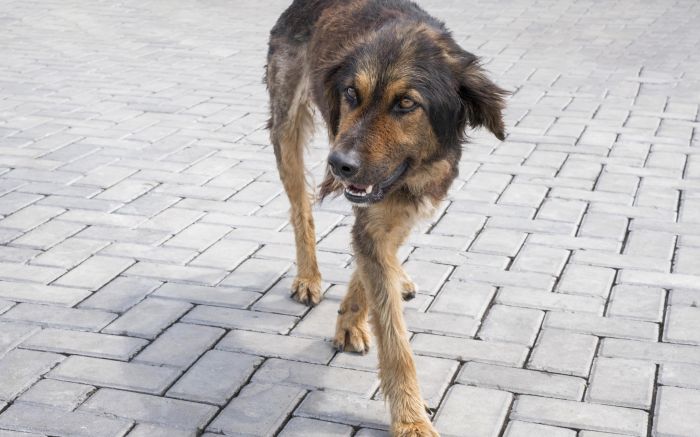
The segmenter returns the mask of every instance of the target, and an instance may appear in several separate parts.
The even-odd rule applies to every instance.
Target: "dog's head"
[[[466,127],[484,126],[502,141],[505,135],[502,114],[506,92],[494,84],[486,77],[475,56],[461,49],[447,33],[419,23],[388,26],[357,43],[353,44],[333,63],[327,63],[322,70],[324,114],[328,123],[332,143],[328,160],[329,174],[321,189],[321,196],[343,189],[346,197],[355,204],[368,204],[380,201],[388,194],[402,186],[418,194],[428,189],[425,185],[440,179],[436,172],[450,173],[448,185],[456,175],[456,162],[459,158]]]

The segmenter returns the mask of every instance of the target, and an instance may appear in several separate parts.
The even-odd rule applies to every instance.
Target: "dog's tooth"
[[[371,193],[373,188],[373,185],[370,185],[366,187],[365,192],[367,194]]]

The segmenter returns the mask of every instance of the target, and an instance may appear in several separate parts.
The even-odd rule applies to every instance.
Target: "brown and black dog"
[[[339,309],[334,343],[338,350],[367,352],[370,342],[368,319],[370,315],[378,345],[381,389],[390,406],[393,436],[437,436],[423,404],[402,312],[402,297],[412,297],[416,289],[395,255],[418,218],[429,217],[457,175],[466,126],[484,126],[502,141],[505,135],[502,117],[506,92],[490,81],[481,69],[477,58],[459,47],[443,24],[408,0],[295,0],[279,19],[271,32],[265,79],[270,93],[271,117],[269,126],[280,176],[291,204],[291,220],[295,233],[298,272],[291,291],[294,299],[313,306],[321,299],[321,278],[316,260],[314,223],[311,211],[312,197],[307,193],[303,157],[304,146],[313,130],[312,105],[319,109],[327,126],[331,144],[327,174],[320,188],[320,196],[343,193],[353,205],[356,218],[351,236],[358,266]]]

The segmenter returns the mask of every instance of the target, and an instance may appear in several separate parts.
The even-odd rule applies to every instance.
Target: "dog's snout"
[[[334,151],[329,155],[328,162],[332,169],[335,175],[345,178],[350,178],[358,173],[360,165],[359,158],[356,152],[353,151],[345,153],[345,152]]]

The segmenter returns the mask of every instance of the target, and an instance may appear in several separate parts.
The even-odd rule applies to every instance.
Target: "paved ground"
[[[3,3],[0,23],[0,431],[0,436],[189,436],[193,435],[384,436],[387,423],[385,407],[377,390],[376,357],[335,353],[330,346],[335,311],[352,267],[348,233],[352,218],[343,200],[328,202],[316,212],[322,270],[328,286],[323,303],[310,311],[286,296],[294,268],[291,230],[266,131],[266,94],[261,82],[266,33],[287,1],[188,1],[128,0],[120,2],[16,0]],[[514,91],[508,111],[509,136],[503,144],[479,132],[465,151],[461,174],[438,219],[417,231],[401,254],[422,293],[405,308],[424,393],[443,435],[482,437],[610,437],[614,435],[696,437],[700,434],[700,157],[700,4],[695,1],[501,1],[490,6],[475,0],[423,1],[425,8],[446,20],[463,46],[485,57],[496,81]],[[309,151],[314,173],[319,176],[325,151],[322,133]]]

